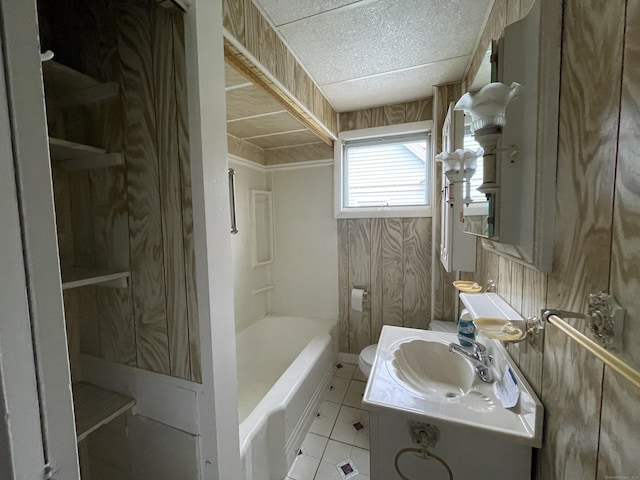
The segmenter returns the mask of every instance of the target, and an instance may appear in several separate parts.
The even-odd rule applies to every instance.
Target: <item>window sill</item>
[[[414,206],[412,207],[379,207],[357,208],[343,208],[341,211],[335,212],[334,217],[337,219],[362,218],[398,218],[421,217],[432,217],[432,206]]]

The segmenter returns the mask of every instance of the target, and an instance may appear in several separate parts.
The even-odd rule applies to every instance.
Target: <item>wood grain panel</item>
[[[601,407],[601,397],[603,364],[590,353],[575,343],[553,325],[547,325],[545,335],[545,353],[541,402],[545,405],[545,430],[542,449],[538,458],[538,477],[544,479],[567,478],[595,478],[595,474],[598,446],[599,414]]]
[[[159,169],[160,201],[162,220],[162,241],[164,264],[164,278],[167,327],[170,362],[170,374],[175,377],[190,379],[189,335],[185,281],[185,267],[182,210],[182,185],[179,153],[176,93],[174,47],[174,21],[182,18],[170,15],[167,11],[152,4],[151,8],[152,36],[154,40],[152,48],[154,74],[155,108],[156,125],[155,140]]]
[[[597,1],[569,2],[565,5],[560,97],[556,224],[554,247],[554,270],[549,276],[547,300],[548,307],[585,312],[588,293],[607,289],[610,257],[613,188],[620,95],[625,2],[621,0],[603,4]],[[543,478],[595,478],[603,365],[580,347],[575,345],[553,326],[545,331],[545,351],[542,390],[542,399],[547,409],[547,427],[544,446],[540,456],[540,471]],[[578,327],[584,330],[584,322],[577,322]]]
[[[541,310],[545,308],[546,304],[547,275],[534,269],[525,267],[523,271],[523,287],[522,306],[520,312],[525,319],[531,316],[537,316],[541,319]],[[542,388],[543,362],[544,330],[540,332],[536,345],[531,345],[528,341],[520,344],[520,352],[519,367],[536,392],[540,393]]]
[[[126,171],[123,167],[90,170],[89,174],[92,196],[92,213],[95,243],[95,266],[99,268],[129,270],[129,227],[126,180]],[[135,327],[130,289],[94,288],[95,299],[100,327],[101,357],[128,365],[136,365]],[[92,61],[96,61],[101,80],[119,84],[119,61],[115,12],[110,2],[89,1],[84,3],[90,14],[90,24],[95,26],[95,37],[96,51]],[[85,132],[84,140],[88,143],[102,146],[109,152],[122,152],[123,147],[122,116],[122,104],[117,99],[93,104],[83,110],[82,120]],[[79,117],[74,123],[67,123],[67,128],[77,129]]]
[[[228,134],[227,137],[227,149],[229,154],[254,162],[261,165],[265,165],[265,155],[264,150],[256,146],[249,142]]]
[[[617,354],[636,368],[640,368],[640,299],[638,295],[640,284],[640,171],[638,163],[639,147],[637,135],[640,124],[640,34],[637,27],[640,22],[640,0],[628,0],[624,48],[619,139],[615,191],[615,200],[613,204],[613,225],[610,280],[610,291],[626,309],[624,335],[624,351]],[[639,390],[605,366],[597,473],[599,479],[632,477],[640,475],[640,458],[637,453],[640,446],[640,420],[638,413]]]
[[[251,118],[241,119],[227,123],[227,132],[230,134],[242,139],[262,135],[266,135],[284,132],[304,130],[304,126],[288,113],[281,111],[282,112],[255,118]]]
[[[244,75],[240,73],[234,68],[232,66],[225,62],[225,88],[234,87],[251,83]]]
[[[193,231],[193,217],[191,179],[191,163],[190,158],[187,87],[186,80],[186,60],[184,23],[181,18],[174,21],[174,57],[176,75],[175,80],[178,134],[177,139],[179,146],[178,151],[181,175],[182,213],[182,227],[184,252],[185,280],[187,307],[191,380],[200,383],[202,379],[199,328],[199,318],[196,283],[195,253]]]
[[[402,219],[385,219],[382,225],[380,244],[381,250],[382,323],[386,325],[404,325],[403,310],[405,266],[404,261],[404,227]],[[424,238],[418,241],[423,242]]]
[[[428,98],[405,103],[405,120],[407,123],[430,120],[433,120],[433,97]]]
[[[156,125],[154,114],[154,88],[152,59],[151,32],[148,3],[137,1],[118,4],[118,44],[121,62],[121,87],[124,110],[124,151],[126,159],[131,243],[131,277],[137,338],[137,361],[139,367],[168,374],[170,369],[167,318],[165,301],[164,262],[162,247],[162,217],[160,203],[158,160],[155,143]]]
[[[349,293],[355,285],[363,285],[370,286],[371,230],[371,219],[350,219],[348,223],[349,257]],[[349,347],[351,353],[358,353],[371,342],[370,307],[369,302],[364,302],[362,312],[357,312],[350,308],[349,319]]]
[[[349,343],[349,312],[350,308],[349,285],[349,237],[348,233],[349,221],[339,219],[337,223],[338,253],[338,283],[339,293],[338,297],[339,323],[339,348],[340,352],[350,352]]]
[[[274,165],[306,161],[325,160],[329,160],[333,159],[333,149],[323,143],[315,143],[306,145],[269,149],[264,151],[265,161],[265,165]]]
[[[430,273],[431,261],[431,218],[416,218],[403,218],[403,238],[404,248],[403,261],[404,265],[403,308],[403,324],[408,327],[428,329],[431,319],[431,277]]]
[[[373,218],[371,221],[371,247],[370,270],[371,273],[369,291],[371,333],[372,343],[377,343],[383,324],[383,290],[382,265],[383,247],[382,243],[385,227],[385,223],[387,219]]]
[[[259,147],[265,149],[283,148],[301,145],[307,145],[311,144],[316,145],[322,145],[327,152],[333,149],[322,142],[319,143],[317,136],[306,130],[301,131],[282,133],[268,136],[253,138],[247,140]]]
[[[610,291],[626,309],[626,318],[624,331],[625,348],[622,357],[633,365],[640,369],[640,310],[640,301],[638,294],[640,287],[640,167],[638,159],[640,155],[640,144],[637,139],[640,126],[640,33],[637,27],[640,21],[640,2],[636,0],[628,1],[624,58],[619,140],[613,216],[613,237],[611,265]]]
[[[254,86],[250,85],[245,87],[233,89],[226,92],[226,101],[227,109],[226,116],[227,120],[233,120],[251,116],[274,112],[281,112],[282,108],[279,104],[269,97],[261,90]]]
[[[605,367],[600,430],[600,443],[598,453],[598,461],[597,480],[605,480],[615,478],[632,478],[637,477],[640,470],[640,457],[637,452],[639,443],[640,419],[638,415],[638,389],[625,379]]]
[[[244,16],[245,12],[244,7],[244,0],[223,0],[222,6],[223,8],[223,27],[236,39],[243,44],[245,43],[245,21]]]

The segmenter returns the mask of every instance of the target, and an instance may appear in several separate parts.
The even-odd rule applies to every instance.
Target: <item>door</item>
[[[8,356],[3,355],[2,365],[5,387],[24,392],[24,405],[17,404],[9,414],[9,430],[30,441],[28,455],[35,458],[20,459],[28,453],[18,451],[19,445],[13,446],[9,458],[15,464],[20,460],[28,461],[40,474],[25,475],[14,473],[17,478],[48,478],[78,480],[79,473],[65,325],[64,320],[50,164],[49,160],[35,0],[18,1],[0,0],[4,76],[7,83],[0,95],[5,100],[5,124],[11,124],[1,132],[10,139],[2,142],[3,148],[11,148],[12,155],[3,155],[2,161],[11,163],[0,170],[3,183],[13,184],[1,189],[9,204],[1,203],[3,235],[18,235],[22,245],[0,243],[4,262],[14,262],[2,281],[19,291],[17,296],[7,299],[7,307],[21,310],[22,317],[11,318],[15,330],[24,335],[24,327],[28,324],[29,345],[22,345],[23,351],[17,352],[14,338],[2,335],[0,348],[7,349]],[[7,374],[16,374],[15,368],[24,369],[20,377],[24,384],[9,384]],[[29,412],[28,424],[16,426],[13,415],[25,415],[23,409]],[[41,424],[38,441],[35,446],[34,420]],[[52,475],[42,474],[44,463],[50,463]],[[10,219],[12,228],[5,233],[4,226]],[[8,327],[3,317],[0,333]],[[7,314],[3,301],[1,316]],[[0,298],[8,294],[1,288]],[[37,377],[37,396],[34,382]]]

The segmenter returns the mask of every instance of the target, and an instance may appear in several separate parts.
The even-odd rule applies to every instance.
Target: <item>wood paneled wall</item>
[[[433,98],[425,98],[425,99],[409,102],[344,113],[339,114],[339,131],[345,131],[408,123],[428,120],[432,120],[433,108]]]
[[[337,117],[336,113],[316,85],[306,73],[268,22],[251,0],[223,0],[223,24],[227,34],[232,38],[257,60],[265,70],[276,79],[288,92],[289,96],[296,100],[323,125],[334,137],[337,133]],[[257,69],[253,73],[259,77],[263,74]],[[241,56],[243,52],[235,52]]]
[[[373,219],[360,219],[338,220],[339,305],[340,351],[357,354],[366,346],[377,342],[383,325],[395,325],[427,329],[430,323],[431,255],[431,218],[377,218]],[[354,310],[350,306],[351,289],[356,285],[366,285],[369,293],[369,300],[365,302],[362,313]]]
[[[637,160],[640,150],[637,134],[640,123],[640,37],[636,27],[640,22],[640,0],[616,0],[604,3],[594,0],[567,0],[564,5],[559,124],[558,179],[553,273],[547,275],[479,247],[478,267],[473,278],[484,284],[490,278],[496,280],[499,293],[525,316],[537,315],[546,307],[586,312],[588,294],[599,290],[610,291],[626,309],[624,359],[640,367],[640,249],[640,171]],[[564,478],[580,479],[633,478],[640,474],[640,459],[636,453],[640,447],[639,390],[615,374],[553,326],[548,326],[541,344],[535,348],[525,343],[510,348],[510,352],[545,404],[545,429],[542,449],[538,452],[535,478],[545,480]],[[506,2],[497,0],[494,9],[507,8],[503,16],[491,14],[507,21],[520,18],[528,12],[530,1]],[[490,22],[482,38],[492,38],[505,27]],[[584,330],[586,326],[583,321],[571,320],[574,325]]]
[[[357,353],[366,346],[378,341],[383,324],[427,328],[431,320],[431,218],[389,218],[385,219],[364,219],[338,220],[339,304],[340,352]],[[433,112],[433,99],[427,98],[422,100],[339,114],[340,131],[353,130],[430,120]],[[361,312],[352,311],[350,304],[351,288],[359,284],[368,286],[369,300]]]
[[[61,62],[101,80],[118,83],[121,97],[84,106],[58,109],[48,101],[49,126],[51,135],[123,153],[126,165],[87,172],[69,173],[54,171],[54,180],[62,265],[127,269],[131,271],[130,288],[116,289],[94,286],[65,291],[65,305],[72,354],[83,352],[118,362],[178,377],[201,381],[190,184],[190,166],[187,121],[184,57],[184,30],[182,16],[164,9],[151,0],[50,2],[42,0],[39,6],[44,42],[48,42]],[[70,32],[74,32],[74,45],[69,44]]]

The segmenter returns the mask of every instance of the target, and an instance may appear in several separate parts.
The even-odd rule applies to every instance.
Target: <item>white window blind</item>
[[[470,196],[473,203],[486,202],[486,196],[476,189],[481,186],[483,182],[483,158],[478,156],[476,172],[470,180]],[[464,134],[464,144],[463,148],[475,151],[481,148],[481,146],[475,139],[470,129],[470,125],[465,125]]]
[[[426,133],[422,133],[373,139],[348,141],[345,145],[344,150],[343,206],[350,208],[413,206],[428,206],[431,193],[429,178],[428,157],[428,137]]]

